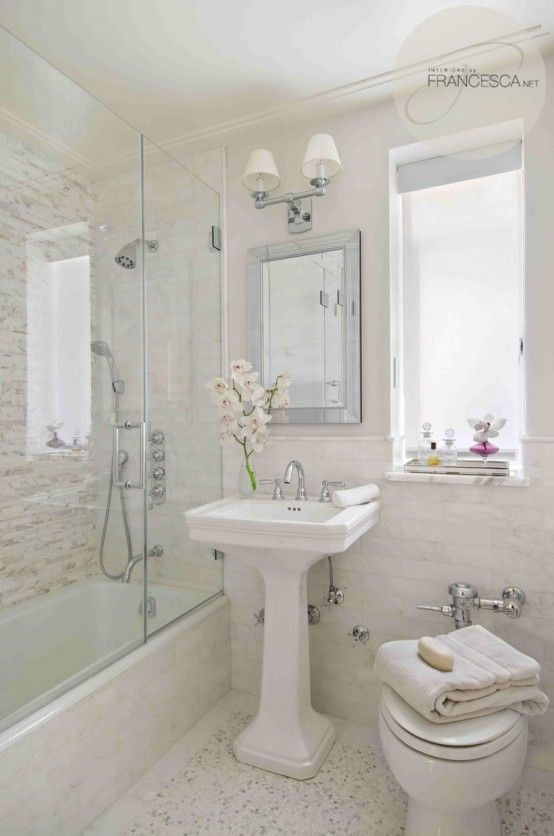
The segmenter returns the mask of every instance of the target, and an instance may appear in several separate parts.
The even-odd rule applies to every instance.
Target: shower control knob
[[[163,487],[158,485],[157,485],[153,487],[151,491],[151,495],[155,498],[162,498],[164,495],[165,491]]]
[[[164,549],[163,548],[160,544],[156,544],[149,549],[148,554],[149,557],[162,557],[164,553]]]
[[[157,462],[161,462],[165,459],[165,455],[163,451],[158,449],[157,449],[152,452],[152,457],[153,461]]]
[[[161,444],[164,442],[165,438],[163,431],[159,430],[154,430],[151,435],[151,443],[156,444]]]
[[[165,469],[162,467],[156,467],[152,472],[152,477],[157,480],[160,480],[164,478],[165,474]]]

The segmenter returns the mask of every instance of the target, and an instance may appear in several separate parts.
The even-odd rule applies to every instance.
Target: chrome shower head
[[[137,257],[136,249],[136,245],[140,242],[140,238],[135,240],[124,245],[115,256],[116,263],[126,269],[135,269]],[[155,252],[159,249],[159,244],[157,240],[146,240],[145,245],[149,252]]]
[[[115,258],[116,263],[126,269],[134,269],[136,265],[136,246],[137,241],[128,243],[122,247],[116,255]]]

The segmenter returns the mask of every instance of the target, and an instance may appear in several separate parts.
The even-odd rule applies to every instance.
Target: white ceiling
[[[391,70],[402,43],[417,24],[433,13],[454,6],[475,4],[451,0],[251,0],[0,0],[0,23],[152,139],[163,143],[210,131],[235,119],[243,120],[269,108],[283,107],[287,103]],[[553,0],[485,0],[480,4],[513,15],[522,27],[539,24],[554,30]]]

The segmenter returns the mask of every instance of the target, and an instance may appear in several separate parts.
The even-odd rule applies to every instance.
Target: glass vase
[[[255,494],[257,486],[257,481],[253,464],[250,460],[247,465],[244,461],[241,465],[238,476],[238,491],[241,498],[252,498]]]

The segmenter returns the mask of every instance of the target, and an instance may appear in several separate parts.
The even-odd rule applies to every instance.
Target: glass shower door
[[[146,628],[148,635],[220,593],[222,588],[222,560],[216,558],[212,549],[193,542],[187,536],[184,513],[189,508],[220,498],[222,494],[221,451],[213,409],[204,383],[221,374],[221,313],[220,252],[212,246],[212,227],[219,224],[219,194],[185,167],[146,141],[144,157],[144,187],[145,239],[159,241],[158,250],[145,260],[148,412],[151,429],[151,440],[148,446],[148,611]]]
[[[0,529],[0,650],[3,660],[0,694],[0,728],[9,726],[144,641],[143,586],[132,573],[124,584],[126,569],[135,557],[142,563],[145,538],[144,467],[141,461],[141,439],[145,418],[143,342],[144,338],[142,247],[141,139],[139,134],[7,32],[0,29],[0,164],[3,198],[0,207],[0,487],[3,508]],[[136,265],[128,255],[136,249]]]

